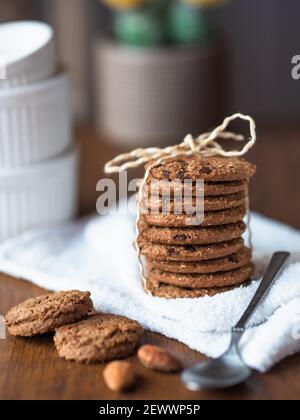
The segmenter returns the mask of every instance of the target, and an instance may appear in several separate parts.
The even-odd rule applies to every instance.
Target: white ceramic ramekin
[[[45,23],[36,21],[18,21],[8,23],[0,24],[0,90],[25,85],[49,78],[56,72],[57,63],[54,42],[54,33],[52,27]]]
[[[69,220],[76,215],[77,207],[78,167],[78,155],[77,151],[73,149],[63,154],[57,158],[41,164],[33,165],[27,168],[10,171],[0,171],[0,242],[15,236],[33,228],[49,225]]]
[[[65,73],[61,73],[50,79],[23,87],[16,88],[5,91],[0,91],[0,168],[10,168],[17,167],[43,161],[52,158],[61,153],[71,145],[72,133],[71,134],[72,121],[70,83],[69,76]]]

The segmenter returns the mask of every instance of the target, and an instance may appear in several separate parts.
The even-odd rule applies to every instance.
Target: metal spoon
[[[287,252],[277,252],[274,253],[255,295],[241,319],[232,330],[231,344],[227,352],[217,359],[212,359],[206,362],[200,363],[183,371],[181,379],[185,385],[189,390],[210,389],[218,389],[227,388],[243,382],[252,375],[252,371],[244,362],[239,352],[238,345],[245,331],[249,321],[260,304],[264,299],[274,283],[279,273],[290,254]]]

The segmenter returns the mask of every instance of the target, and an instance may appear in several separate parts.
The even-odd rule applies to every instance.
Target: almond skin
[[[154,345],[145,345],[140,347],[137,354],[138,358],[142,365],[149,369],[168,373],[181,371],[182,365],[180,361],[174,356],[164,349],[158,346]]]
[[[136,377],[133,367],[130,362],[124,361],[113,361],[106,366],[103,372],[103,378],[106,385],[110,390],[115,391],[124,391],[128,390],[133,387],[134,383],[135,383]]]

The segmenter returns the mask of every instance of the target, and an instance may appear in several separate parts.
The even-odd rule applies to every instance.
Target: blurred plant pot
[[[199,47],[164,47],[152,49],[131,48],[104,41],[97,43],[95,52],[96,78],[96,119],[99,130],[107,136],[112,142],[125,146],[137,146],[162,145],[180,141],[188,132],[196,135],[219,122],[222,102],[223,104],[222,83],[224,77],[222,70],[224,51],[221,46]]]

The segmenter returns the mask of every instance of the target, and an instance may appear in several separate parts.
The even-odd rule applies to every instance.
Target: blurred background
[[[0,0],[0,23],[23,19],[43,20],[49,23],[55,28],[56,44],[61,64],[71,72],[73,91],[72,96],[76,138],[81,147],[80,214],[94,211],[97,197],[96,184],[103,174],[103,164],[117,153],[140,147],[178,143],[188,131],[195,135],[214,127],[226,116],[239,111],[255,117],[258,128],[258,145],[247,157],[258,165],[258,172],[252,184],[251,208],[300,228],[299,168],[300,148],[300,120],[299,116],[300,82],[292,79],[292,56],[300,54],[299,43],[300,32],[298,20],[300,11],[300,3],[296,0],[255,0],[209,1],[145,0],[147,4],[137,0],[25,0]]]

